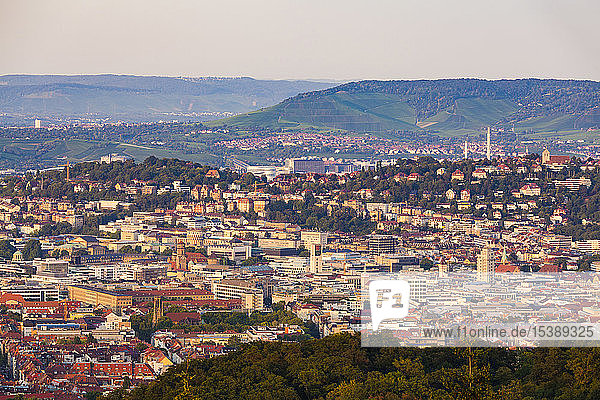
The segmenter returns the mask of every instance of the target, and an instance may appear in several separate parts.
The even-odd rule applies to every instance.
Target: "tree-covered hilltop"
[[[206,185],[226,191],[233,182],[244,192],[258,190],[274,195],[285,193],[303,194],[303,198],[291,200],[273,197],[265,209],[270,220],[294,223],[309,229],[367,234],[372,232],[376,225],[364,214],[344,204],[345,200],[357,200],[361,202],[403,203],[429,210],[446,210],[453,213],[471,214],[476,217],[490,216],[488,207],[459,210],[457,201],[449,201],[445,195],[450,188],[459,199],[461,191],[468,190],[472,203],[487,205],[494,203],[515,204],[534,200],[536,204],[536,215],[550,223],[550,217],[557,209],[565,214],[566,222],[555,226],[555,232],[571,236],[576,240],[600,238],[600,169],[587,170],[583,168],[584,160],[574,159],[569,166],[559,171],[535,170],[540,158],[533,154],[524,159],[512,159],[475,162],[471,160],[439,161],[427,156],[416,159],[399,159],[396,164],[361,171],[349,176],[326,175],[307,176],[298,174],[283,176],[271,182],[250,173],[242,174],[226,169],[219,170],[218,176],[208,173],[213,167],[181,160],[150,157],[138,164],[132,160],[107,164],[92,162],[71,165],[71,181],[66,181],[66,170],[55,170],[21,176],[6,176],[1,180],[0,195],[19,199],[36,197],[62,199],[78,202],[97,200],[119,200],[136,204],[130,211],[152,211],[158,208],[174,208],[178,202],[191,200],[189,194],[182,192],[170,192],[150,195],[130,194],[123,190],[117,190],[116,185],[146,184],[164,187],[178,180],[185,186]],[[96,227],[123,215],[117,213],[92,220],[87,218],[81,232],[71,232],[66,225],[48,227],[42,234],[77,233],[93,234]],[[568,178],[589,178],[591,183],[590,187],[583,186],[577,191],[570,191],[564,187],[557,187],[553,182]],[[517,199],[513,194],[526,184],[533,182],[541,188],[541,196]],[[479,167],[498,167],[501,163],[511,173],[493,173],[481,179],[472,176]],[[517,209],[510,213],[504,212],[502,217],[526,215],[532,211]],[[75,192],[75,185],[88,182],[88,190]],[[465,180],[451,179],[456,170],[462,171]],[[248,220],[257,219],[256,213],[246,213]],[[368,198],[360,194],[362,190],[369,190]]]
[[[342,206],[344,200],[358,199],[364,202],[403,203],[429,210],[444,211],[443,205],[449,206],[448,212],[472,215],[476,217],[490,216],[490,210],[470,207],[465,210],[458,210],[458,201],[449,201],[445,194],[450,188],[459,199],[462,190],[468,190],[471,203],[489,204],[494,203],[515,204],[534,200],[536,204],[535,214],[550,223],[549,217],[558,209],[563,210],[568,221],[554,227],[556,232],[573,236],[574,240],[600,239],[600,169],[585,170],[580,167],[586,162],[577,158],[567,167],[559,171],[543,170],[536,172],[534,167],[539,163],[538,155],[532,154],[524,159],[513,159],[476,162],[472,160],[439,161],[429,157],[422,157],[416,160],[408,159],[398,160],[396,164],[361,171],[350,177],[329,176],[325,179],[312,181],[298,179],[288,188],[291,193],[306,191],[309,195],[302,200],[283,202],[272,202],[268,207],[272,219],[283,221],[301,222],[314,229],[318,229],[363,232],[370,228],[367,221],[356,219],[352,210]],[[577,191],[570,191],[566,188],[556,186],[554,182],[569,178],[588,178],[591,182],[590,188],[583,186]],[[534,183],[541,188],[541,196],[516,198],[513,194],[528,183]],[[510,169],[510,173],[494,173],[480,179],[472,175],[481,167],[499,166],[501,164]],[[325,207],[319,207],[313,198],[328,197],[333,195],[340,205],[327,211]],[[341,216],[340,220],[320,221],[323,214]],[[464,174],[464,180],[452,179],[452,173],[458,170]],[[531,210],[514,210],[511,217],[529,214]],[[366,189],[370,190],[368,199],[361,198],[358,193]],[[406,179],[410,174],[416,174],[415,180]],[[504,211],[503,217],[510,216]],[[350,220],[353,226],[348,228]]]
[[[418,131],[440,134],[461,134],[478,132],[485,126],[493,125],[499,128],[513,129],[517,132],[549,132],[573,130],[600,126],[600,114],[597,106],[600,100],[600,83],[591,81],[527,79],[517,80],[446,79],[442,80],[396,81],[366,81],[352,82],[324,90],[300,94],[268,108],[218,121],[212,121],[210,125],[249,129],[305,129],[309,127],[324,129],[371,133]]]
[[[500,399],[507,400],[600,399],[600,378],[597,373],[600,366],[600,349],[594,348],[483,349],[477,348],[361,348],[359,335],[341,334],[299,343],[255,342],[244,346],[240,351],[210,359],[190,361],[169,370],[155,381],[130,392],[119,391],[106,395],[105,399],[166,399],[274,399],[290,400],[297,399],[398,399],[475,400]]]
[[[54,170],[26,174],[22,177],[16,175],[3,177],[4,185],[0,191],[0,195],[17,197],[26,196],[60,198],[79,201],[104,199],[125,200],[129,199],[126,194],[115,191],[115,184],[130,184],[134,181],[138,181],[161,187],[171,185],[176,181],[181,181],[183,185],[192,187],[196,185],[220,185],[222,189],[227,189],[228,185],[236,181],[248,187],[252,187],[255,177],[250,174],[243,179],[242,175],[226,169],[220,170],[218,177],[206,176],[213,167],[180,159],[148,157],[143,162],[137,163],[133,160],[122,161],[107,163],[87,162],[70,165],[70,182],[66,178],[66,169]],[[79,183],[87,184],[87,182],[100,183],[89,190],[77,193],[74,189],[75,185]],[[176,193],[168,197],[177,197]]]
[[[514,115],[524,118],[528,118],[546,114],[562,113],[571,114],[584,114],[597,108],[597,104],[600,100],[600,82],[590,81],[543,79],[495,80],[472,79],[443,79],[439,80],[424,80],[408,81],[404,80],[386,81],[369,80],[349,83],[336,87],[312,93],[332,94],[341,91],[352,93],[384,93],[398,95],[406,98],[407,103],[417,110],[417,119],[422,120],[428,118],[449,107],[453,107],[458,99],[465,98],[478,98],[494,100],[508,100],[520,106],[519,112]],[[295,98],[303,98],[311,94],[299,94]]]

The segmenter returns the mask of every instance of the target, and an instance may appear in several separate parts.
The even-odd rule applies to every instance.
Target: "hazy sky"
[[[600,80],[600,32],[598,28],[599,0],[271,0],[164,0],[160,1],[146,0],[0,0],[0,74],[17,73],[44,74],[87,74],[106,73],[184,76],[250,76],[258,78],[393,79],[460,77],[509,78],[532,77],[581,78]]]

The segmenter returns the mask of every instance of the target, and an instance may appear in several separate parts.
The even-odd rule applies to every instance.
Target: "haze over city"
[[[596,30],[600,4],[593,0],[524,0],[482,1],[476,0],[376,1],[338,0],[323,1],[259,0],[150,2],[146,1],[88,1],[68,0],[46,1],[19,1],[1,0],[0,5],[0,74],[98,74],[102,73],[181,76],[249,76],[261,79],[325,79],[334,80],[385,79],[420,79],[474,77],[494,79],[532,77],[600,80],[600,46]]]

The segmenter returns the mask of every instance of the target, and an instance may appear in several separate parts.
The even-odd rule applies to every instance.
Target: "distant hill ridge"
[[[510,129],[514,126],[516,130],[556,131],[571,130],[600,126],[600,83],[592,81],[541,79],[498,80],[465,79],[383,81],[369,80],[349,83],[327,89],[300,94],[285,100],[276,106],[215,122],[238,128],[291,129],[305,129],[309,127],[324,129],[337,129],[359,132],[383,133],[400,130],[416,131],[426,130],[441,134],[459,134],[479,131],[489,125]]]
[[[293,80],[258,80],[246,77],[239,78],[134,76],[128,75],[0,75],[0,124],[23,123],[34,118],[47,119],[49,123],[79,118],[89,120],[105,118],[136,122],[164,120],[200,120],[213,119],[224,113],[236,114],[272,105],[299,93],[329,88],[333,83]]]

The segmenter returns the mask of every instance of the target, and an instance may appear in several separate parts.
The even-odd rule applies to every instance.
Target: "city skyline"
[[[420,0],[302,0],[156,1],[0,0],[0,393],[0,400],[34,398],[69,400],[280,399],[600,399],[600,168],[600,44],[596,28],[600,2],[589,0]]]

